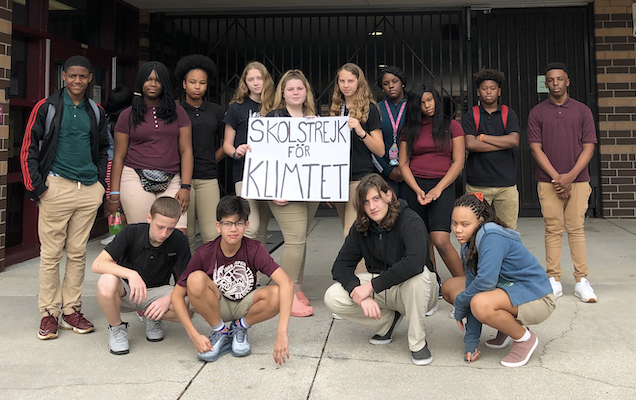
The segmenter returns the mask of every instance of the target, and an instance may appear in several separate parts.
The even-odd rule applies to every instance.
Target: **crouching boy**
[[[332,267],[332,276],[337,282],[326,291],[324,300],[327,307],[342,318],[370,329],[377,333],[368,340],[372,345],[384,345],[391,342],[394,330],[404,316],[408,323],[408,343],[413,363],[417,365],[428,365],[433,360],[425,339],[425,314],[437,304],[439,287],[428,254],[427,232],[423,220],[403,202],[398,201],[383,178],[376,174],[364,176],[356,189],[354,204],[357,215],[356,223],[352,227]],[[356,266],[363,257],[368,272],[355,274]]]
[[[146,337],[148,341],[155,342],[163,340],[164,336],[162,320],[179,321],[171,306],[171,295],[173,287],[169,283],[173,271],[178,276],[186,267],[190,259],[190,251],[187,237],[175,227],[181,215],[181,207],[178,201],[171,197],[160,197],[154,201],[147,217],[148,223],[143,223],[127,225],[101,253],[92,265],[92,271],[102,275],[97,282],[97,300],[109,324],[109,343],[110,353],[117,355],[126,354],[130,351],[127,331],[128,323],[122,322],[120,312],[144,311],[144,319],[146,326]]]
[[[205,244],[198,249],[174,288],[172,299],[176,313],[193,343],[200,360],[212,362],[230,351],[236,358],[251,355],[251,347],[248,341],[247,330],[253,325],[270,319],[280,313],[274,348],[274,361],[282,365],[289,356],[287,331],[293,297],[293,283],[287,275],[272,258],[263,245],[258,241],[244,237],[250,211],[247,200],[234,196],[224,196],[217,205],[217,218],[216,227],[221,236]],[[212,329],[208,337],[198,333],[192,322],[185,299],[187,295],[194,310],[209,323]],[[256,289],[257,270],[272,279],[276,284]],[[224,323],[230,322],[229,330]]]

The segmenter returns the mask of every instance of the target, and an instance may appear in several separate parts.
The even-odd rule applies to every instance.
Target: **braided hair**
[[[469,208],[480,222],[478,226],[473,233],[467,245],[467,250],[465,256],[465,269],[476,275],[479,256],[477,251],[476,240],[477,233],[487,222],[493,222],[505,228],[508,228],[507,224],[498,218],[494,209],[483,197],[482,193],[472,193],[470,194],[466,194],[455,200],[454,204],[454,208],[459,207],[464,207]]]

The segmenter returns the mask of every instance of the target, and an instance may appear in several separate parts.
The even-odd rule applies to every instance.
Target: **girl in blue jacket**
[[[452,229],[462,247],[461,256],[466,276],[451,278],[444,282],[442,293],[445,299],[455,306],[455,318],[460,329],[465,331],[464,341],[465,345],[464,358],[466,362],[476,361],[479,357],[478,347],[482,324],[498,329],[497,337],[486,342],[486,347],[498,349],[506,347],[512,338],[513,344],[507,356],[502,359],[501,364],[507,367],[517,367],[525,365],[538,345],[538,340],[534,333],[527,329],[526,325],[538,324],[549,318],[555,307],[555,299],[546,272],[522,243],[518,232],[507,228],[506,224],[497,218],[494,209],[484,200],[482,193],[473,193],[462,196],[455,201],[452,216]]]

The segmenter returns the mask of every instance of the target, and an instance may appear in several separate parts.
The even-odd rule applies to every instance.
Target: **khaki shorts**
[[[253,300],[253,296],[256,290],[252,290],[245,298],[237,301],[234,301],[222,296],[219,302],[221,320],[225,322],[234,321],[246,316],[249,310],[254,303]],[[197,312],[195,308],[190,303],[190,311]]]
[[[555,308],[556,304],[554,295],[551,293],[541,298],[530,302],[520,304],[518,307],[518,313],[516,320],[521,324],[525,326],[530,325],[537,325],[544,321],[551,315]]]
[[[127,282],[120,278],[120,282],[122,283],[125,292],[121,299],[121,304],[120,311],[123,312],[145,311],[151,303],[172,293],[174,287],[170,285],[166,285],[147,289],[147,299],[141,303],[136,303],[132,300],[129,299],[130,292],[130,288]]]

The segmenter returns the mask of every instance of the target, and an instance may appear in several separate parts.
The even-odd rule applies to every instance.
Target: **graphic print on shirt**
[[[212,279],[222,294],[227,298],[234,301],[240,300],[247,296],[252,291],[255,286],[255,277],[253,272],[247,265],[245,261],[237,260],[231,264],[220,266],[216,266],[213,273]]]

